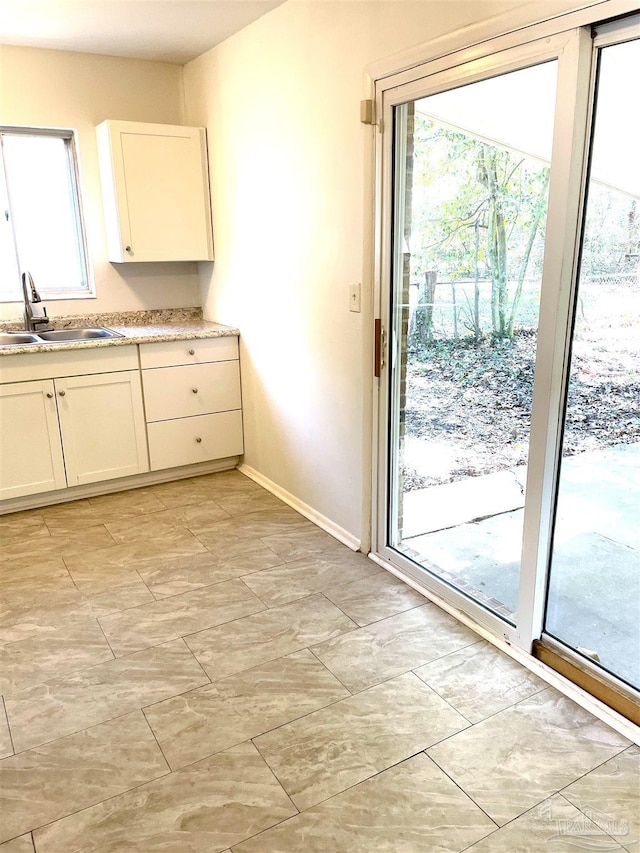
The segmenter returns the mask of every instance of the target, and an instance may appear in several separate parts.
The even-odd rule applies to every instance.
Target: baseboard
[[[234,469],[240,458],[235,456],[226,458],[174,468],[163,469],[136,475],[50,491],[0,501],[0,515],[73,501],[153,485]]]
[[[242,462],[238,467],[239,471],[254,481],[339,541],[354,551],[359,551],[362,541],[281,487],[259,472]]]
[[[373,551],[368,555],[371,560],[397,577],[470,629],[525,667],[551,686],[634,743],[640,745],[640,728],[586,691],[532,655],[517,647],[510,644],[484,626],[477,623],[466,614],[425,587]]]

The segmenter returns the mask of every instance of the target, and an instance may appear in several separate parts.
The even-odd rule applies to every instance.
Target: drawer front
[[[216,363],[146,370],[142,373],[147,422],[194,416],[232,410],[241,408],[239,361],[229,361]]]
[[[238,359],[238,336],[225,336],[217,338],[184,340],[141,344],[139,349],[142,369],[180,365],[198,364],[206,362],[223,361]]]
[[[138,369],[138,354],[136,345],[117,345],[92,348],[84,348],[9,355],[0,356],[0,383],[38,380],[54,378],[105,373]]]
[[[148,434],[151,470],[158,470],[240,455],[243,453],[242,416],[239,410],[189,418],[156,422],[148,425]]]

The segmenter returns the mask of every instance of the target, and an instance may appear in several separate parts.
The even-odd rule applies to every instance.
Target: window
[[[2,163],[0,174],[0,301],[16,301],[22,298],[20,276],[25,270],[30,272],[43,299],[80,297],[92,295],[79,193],[78,170],[73,131],[59,130],[0,127],[0,147]]]

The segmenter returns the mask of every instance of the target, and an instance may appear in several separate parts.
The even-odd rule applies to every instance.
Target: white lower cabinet
[[[69,377],[55,380],[58,410],[68,486],[74,486],[142,473],[149,470],[139,372],[136,370],[90,376]]]
[[[241,406],[240,380],[237,360],[181,366],[145,370],[143,375],[146,412],[147,422],[209,414],[223,411],[240,410]]]
[[[151,471],[241,455],[243,451],[243,439],[239,361],[237,336],[212,339],[143,344],[140,349]]]
[[[0,498],[7,499],[66,487],[65,472],[53,379],[40,381],[22,382],[0,385]]]
[[[241,410],[148,423],[149,450],[152,470],[156,470],[240,455],[243,451]]]
[[[243,437],[238,342],[237,335],[209,339],[163,342],[99,349],[62,350],[0,357],[0,501],[167,469],[240,456],[243,452]]]
[[[59,376],[39,380],[0,384],[0,499],[8,499],[146,472],[149,467],[139,369],[85,375]],[[12,357],[11,372],[18,376],[57,370],[54,364],[49,368],[44,358],[33,355],[20,362],[20,356]],[[82,361],[69,358],[68,363],[56,366],[58,372],[68,368],[82,370]]]

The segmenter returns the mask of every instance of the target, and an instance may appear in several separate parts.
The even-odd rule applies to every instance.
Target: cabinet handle
[[[193,349],[189,349],[188,352],[189,355],[195,355],[195,350]]]
[[[46,396],[50,399],[54,397],[54,394],[51,392],[47,392]]]
[[[131,253],[132,252],[132,248],[130,245],[126,245],[128,246],[125,246],[125,250],[127,253]]]
[[[66,391],[64,390],[60,390],[59,392],[59,396],[64,397],[66,393]]]
[[[202,438],[201,437],[197,437],[196,439],[196,443],[200,443],[202,442]]]
[[[195,394],[199,393],[198,392],[198,388],[194,387],[193,389],[192,387],[192,392]]]

